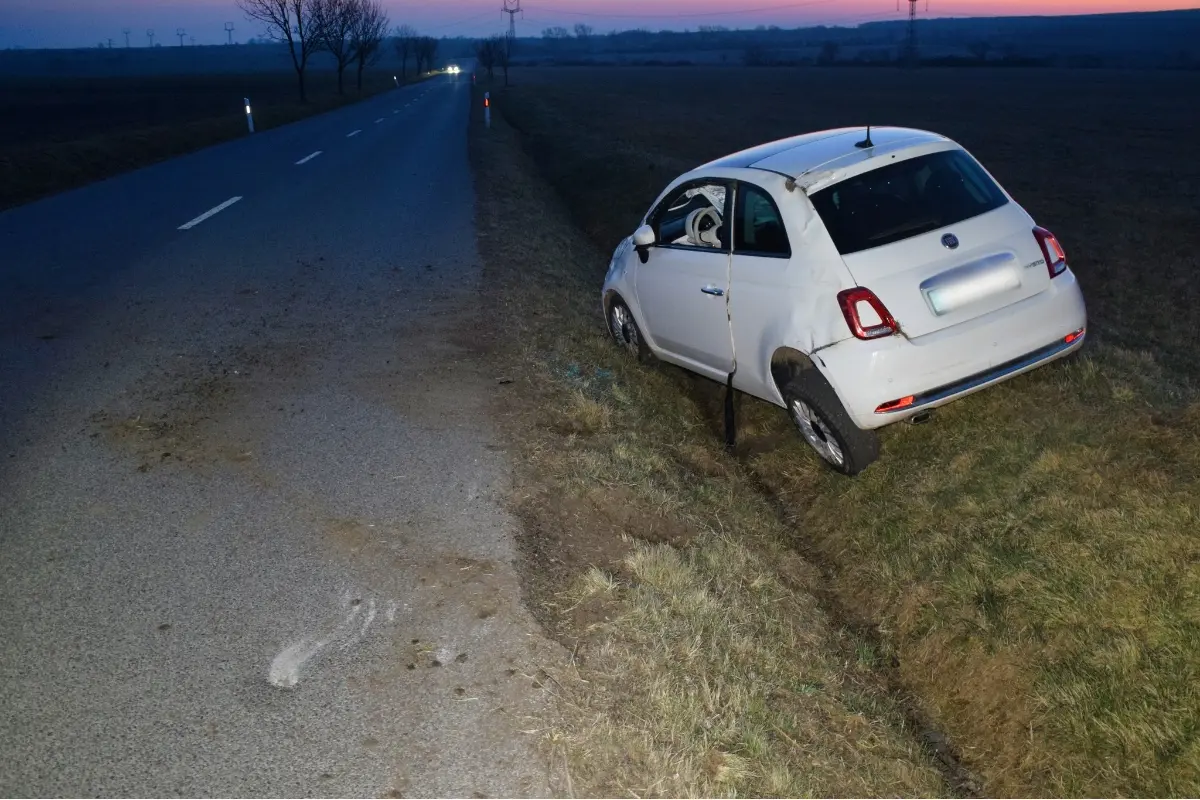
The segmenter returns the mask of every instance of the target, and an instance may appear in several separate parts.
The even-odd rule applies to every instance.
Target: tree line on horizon
[[[353,66],[356,70],[357,88],[361,92],[364,70],[379,60],[391,22],[380,0],[236,0],[237,6],[248,18],[265,25],[267,38],[286,45],[296,74],[301,102],[307,102],[306,73],[311,57],[318,52],[327,52],[336,60],[338,91],[344,94],[344,77],[346,70]],[[393,43],[401,62],[401,76],[405,76],[409,58],[414,58],[417,74],[434,65],[439,39],[420,35],[409,25],[399,25],[393,33]]]

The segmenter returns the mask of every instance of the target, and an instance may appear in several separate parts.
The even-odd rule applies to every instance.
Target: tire
[[[650,351],[632,314],[622,299],[615,295],[609,304],[608,315],[608,329],[615,343],[641,363],[647,363],[651,357]]]
[[[832,386],[816,369],[805,369],[794,374],[782,391],[789,415],[803,439],[807,442],[827,466],[847,476],[858,475],[879,457],[879,441],[875,433],[856,426],[845,409]]]

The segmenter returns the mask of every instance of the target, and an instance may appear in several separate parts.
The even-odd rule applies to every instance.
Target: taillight
[[[915,397],[911,395],[899,399],[880,404],[875,411],[875,413],[885,413],[898,410],[912,406],[915,401]]]
[[[860,287],[839,292],[838,301],[846,321],[851,331],[857,338],[866,340],[891,335],[897,332],[897,326],[889,311],[871,290]]]
[[[1063,273],[1067,267],[1065,252],[1056,237],[1049,231],[1040,227],[1034,227],[1033,233],[1042,251],[1051,279]]]

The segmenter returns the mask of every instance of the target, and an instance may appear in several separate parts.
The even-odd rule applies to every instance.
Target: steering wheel
[[[689,240],[696,245],[705,245],[719,247],[720,243],[716,231],[721,223],[720,215],[714,207],[710,206],[702,209],[696,209],[689,214],[686,221],[686,230]]]

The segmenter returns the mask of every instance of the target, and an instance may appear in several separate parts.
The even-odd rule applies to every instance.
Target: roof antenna
[[[868,125],[867,128],[866,138],[862,141],[858,142],[855,146],[858,148],[870,148],[874,146],[874,144],[871,139],[870,132],[870,125]]]

